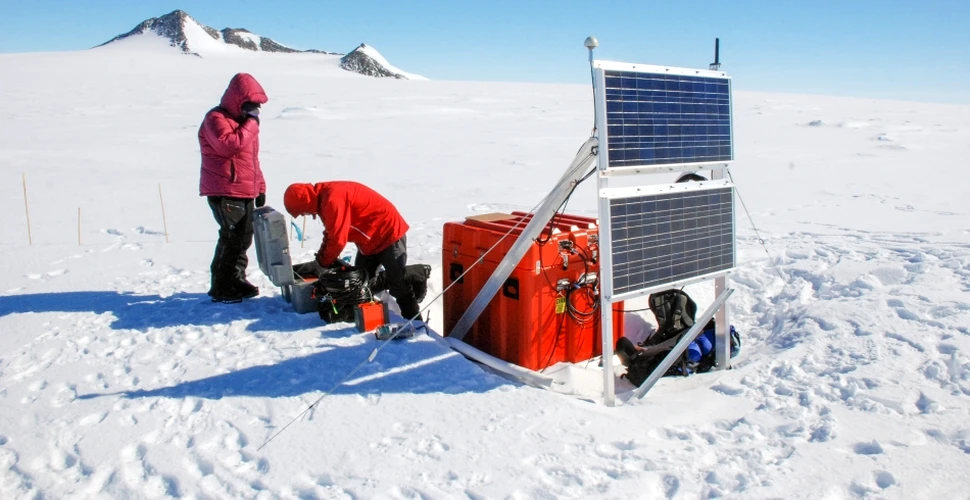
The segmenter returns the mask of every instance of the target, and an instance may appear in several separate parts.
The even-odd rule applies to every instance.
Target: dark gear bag
[[[347,265],[342,264],[327,268],[322,268],[318,274],[319,278],[316,282],[315,296],[320,300],[319,316],[328,323],[343,322],[354,322],[354,310],[357,305],[372,300],[372,293],[368,286],[368,278],[367,273],[360,269]]]
[[[713,319],[705,326],[705,328],[699,336],[707,336],[711,341],[711,348],[708,352],[704,353],[698,362],[692,364],[688,363],[690,370],[695,373],[702,373],[707,372],[716,367],[715,323]],[[733,358],[739,354],[741,346],[741,340],[740,335],[733,325],[729,325],[730,347],[730,357]]]
[[[626,337],[622,337],[617,341],[616,352],[622,363],[627,367],[627,372],[620,378],[625,378],[638,387],[653,373],[679,339],[678,336],[656,345],[647,347],[636,345]],[[680,374],[685,368],[682,364],[683,356],[664,375]]]
[[[404,280],[412,289],[416,300],[419,304],[423,301],[427,293],[427,282],[431,275],[432,269],[430,265],[422,264],[413,264],[405,266],[405,273]],[[370,290],[375,294],[388,289],[385,271],[382,270],[369,281]]]
[[[627,373],[622,375],[636,386],[640,386],[660,364],[684,334],[693,326],[697,308],[696,303],[684,291],[677,289],[672,289],[649,295],[648,304],[657,321],[657,331],[646,340],[636,345],[624,336],[617,341],[616,351],[621,361],[627,368]],[[690,373],[686,355],[682,355],[664,375],[686,375]]]
[[[649,307],[657,321],[658,328],[655,334],[645,341],[643,345],[657,344],[686,331],[693,326],[697,308],[696,303],[682,290],[672,289],[649,295],[648,301]]]
[[[658,330],[645,341],[637,344],[622,336],[616,343],[616,352],[622,364],[627,367],[627,372],[622,376],[638,387],[651,375],[687,331],[695,324],[696,304],[684,291],[673,289],[650,295],[648,299],[649,305],[657,320]],[[703,335],[709,335],[711,341],[711,349],[696,362],[689,362],[687,349],[664,374],[664,376],[679,375],[683,376],[710,371],[716,364],[716,354],[713,345],[715,322],[712,318],[705,326],[698,338]],[[733,358],[739,354],[741,343],[740,335],[731,324],[729,331],[731,341],[729,354]]]

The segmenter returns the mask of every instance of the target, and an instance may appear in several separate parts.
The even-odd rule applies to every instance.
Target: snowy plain
[[[198,197],[198,125],[236,71],[252,72],[271,98],[262,111],[261,154],[269,205],[279,207],[287,184],[349,178],[370,185],[394,202],[410,224],[410,259],[436,267],[428,301],[432,328],[440,328],[440,265],[442,224],[479,213],[530,209],[548,192],[592,130],[592,100],[589,86],[373,79],[341,71],[336,56],[214,50],[203,58],[181,54],[148,35],[92,50],[62,53],[0,54],[0,430],[0,498],[826,498],[970,498],[970,203],[963,169],[970,154],[970,106],[745,92],[752,82],[733,82],[737,158],[732,175],[761,237],[741,210],[737,215],[739,268],[731,278],[730,320],[744,336],[733,370],[661,381],[643,400],[629,400],[630,384],[618,381],[618,407],[605,407],[596,393],[563,394],[513,382],[490,373],[425,334],[390,346],[260,451],[262,444],[366,359],[378,342],[347,324],[326,325],[315,315],[296,315],[259,271],[251,249],[250,280],[261,287],[260,297],[235,305],[211,304],[205,294],[216,228],[204,199]],[[571,197],[569,212],[595,215],[593,183],[589,180]],[[290,242],[296,260],[308,260],[320,241],[320,226],[310,220],[306,245]],[[697,284],[689,289],[702,309],[713,299],[713,288]],[[24,177],[30,210],[30,239],[24,209]]]

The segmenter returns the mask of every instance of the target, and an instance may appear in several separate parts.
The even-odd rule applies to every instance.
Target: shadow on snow
[[[165,297],[157,295],[139,295],[128,292],[108,291],[81,291],[0,296],[0,317],[15,313],[66,312],[90,312],[95,314],[112,313],[116,319],[110,325],[112,329],[127,329],[143,331],[152,328],[162,328],[187,325],[207,326],[230,323],[234,321],[252,319],[246,329],[252,332],[276,331],[289,332],[319,327],[324,324],[316,314],[301,315],[294,312],[291,305],[285,302],[278,296],[252,298],[237,304],[225,304],[213,303],[207,295],[202,293],[178,293]]]
[[[167,387],[98,394],[79,395],[79,400],[118,395],[128,398],[158,397],[175,398],[195,397],[209,399],[220,399],[226,397],[292,397],[310,393],[329,391],[349,373],[360,365],[379,344],[373,337],[368,335],[365,342],[351,346],[331,347],[324,351],[301,357],[287,359],[272,365],[254,366],[197,380],[183,382]],[[407,393],[411,394],[485,392],[513,383],[479,368],[476,364],[468,361],[462,356],[423,334],[419,334],[412,339],[392,342],[381,350],[373,362],[364,364],[332,393],[337,394]]]

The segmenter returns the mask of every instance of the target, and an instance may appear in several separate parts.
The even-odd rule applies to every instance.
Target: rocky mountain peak
[[[183,53],[199,55],[198,50],[199,40],[194,41],[187,35],[189,23],[193,23],[202,29],[204,33],[214,40],[239,47],[246,50],[284,53],[307,52],[340,55],[340,54],[317,50],[311,50],[303,51],[287,47],[269,38],[257,35],[244,28],[226,28],[221,31],[200,23],[183,10],[177,10],[157,18],[146,19],[129,32],[115,37],[101,45],[106,45],[133,36],[152,32],[170,41],[172,46],[180,49]]]
[[[343,56],[338,63],[340,68],[371,77],[405,79],[424,79],[423,77],[404,72],[390,64],[376,49],[363,43],[346,55],[318,50],[298,50],[281,44],[269,38],[258,35],[244,28],[225,28],[220,30],[204,25],[182,10],[175,10],[160,17],[148,19],[140,23],[128,32],[117,36],[99,46],[106,45],[139,35],[155,35],[168,40],[170,45],[179,49],[182,53],[195,55],[201,57],[208,54],[222,52],[221,46],[230,45],[251,51],[285,53],[297,53],[301,52]]]
[[[361,43],[358,47],[340,59],[340,67],[346,70],[373,77],[387,78],[408,79],[407,75],[392,66],[373,48]]]

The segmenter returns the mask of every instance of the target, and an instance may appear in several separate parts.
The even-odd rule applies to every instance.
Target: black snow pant
[[[369,277],[374,277],[379,266],[383,265],[385,277],[389,292],[396,300],[400,309],[402,317],[407,320],[413,319],[421,321],[420,308],[412,287],[405,279],[407,260],[407,252],[406,235],[384,250],[374,255],[365,255],[359,252],[356,254],[354,266],[367,272]]]
[[[209,294],[224,294],[232,290],[236,284],[245,280],[245,272],[248,265],[247,252],[253,241],[253,229],[252,214],[254,207],[254,199],[209,196],[207,199],[215,220],[219,224],[218,241],[210,268],[211,276],[211,286]]]

